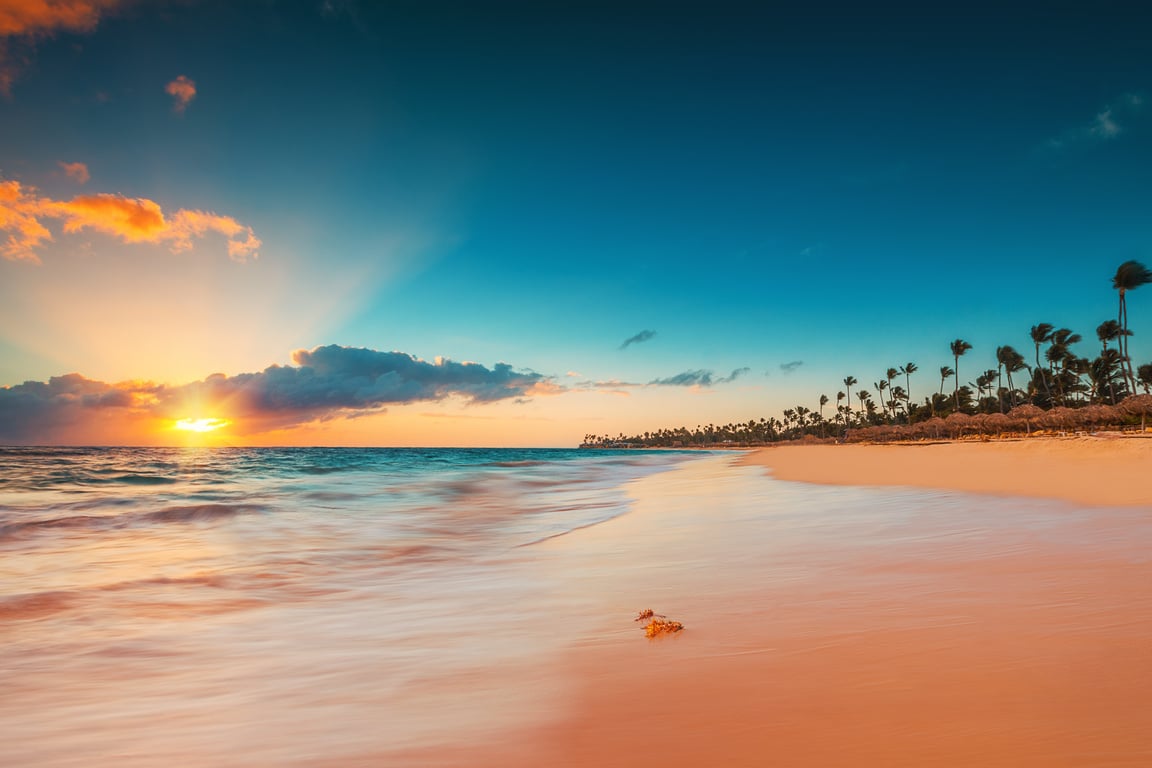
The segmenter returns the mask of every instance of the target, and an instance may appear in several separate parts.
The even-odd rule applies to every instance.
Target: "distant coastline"
[[[939,366],[939,388],[918,402],[913,397],[912,376],[922,371],[915,361],[887,368],[869,388],[851,374],[836,384],[835,395],[821,394],[811,403],[784,409],[780,417],[760,418],[738,423],[667,427],[634,435],[584,435],[584,447],[656,447],[675,448],[721,444],[750,446],[781,442],[835,438],[848,442],[1002,436],[1006,433],[1042,431],[1063,433],[1111,428],[1146,432],[1152,412],[1152,363],[1134,365],[1127,340],[1135,334],[1128,326],[1127,293],[1152,281],[1152,270],[1132,259],[1120,265],[1111,280],[1119,300],[1117,319],[1103,320],[1094,331],[1101,348],[1095,358],[1079,356],[1073,348],[1085,340],[1080,333],[1045,322],[1030,326],[1028,337],[1034,350],[1031,360],[1008,343],[997,347],[992,361],[996,367],[986,369],[965,385],[960,375],[960,362],[974,346],[960,337],[948,344],[952,365]],[[950,381],[952,393],[945,393]]]

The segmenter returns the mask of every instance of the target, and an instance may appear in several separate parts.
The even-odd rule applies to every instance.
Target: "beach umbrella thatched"
[[[1024,404],[1011,409],[1007,415],[1012,420],[1025,423],[1027,434],[1030,434],[1030,428],[1032,423],[1045,415],[1045,411],[1037,406],[1030,404]]]
[[[1078,422],[1086,427],[1095,426],[1105,424],[1114,423],[1119,420],[1119,414],[1113,406],[1100,404],[1087,406],[1075,412],[1075,417]]]
[[[995,431],[998,436],[1012,425],[1012,421],[1008,415],[999,412],[985,415],[983,422],[986,429]]]
[[[1074,422],[1076,409],[1060,406],[1049,409],[1038,419],[1038,423],[1046,427],[1053,428],[1065,429]]]
[[[1130,415],[1140,415],[1141,421],[1141,432],[1146,432],[1146,418],[1148,414],[1152,413],[1152,395],[1144,394],[1130,396],[1125,399],[1119,404],[1118,409],[1124,413]]]
[[[932,438],[939,439],[940,433],[946,426],[944,419],[938,416],[934,416],[919,425],[925,430],[926,434],[931,434]]]
[[[972,425],[972,417],[967,414],[960,412],[954,412],[947,417],[944,421],[950,430],[956,430],[957,436],[962,436],[964,428],[968,427]]]

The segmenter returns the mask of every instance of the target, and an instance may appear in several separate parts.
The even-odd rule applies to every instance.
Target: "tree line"
[[[951,364],[939,366],[939,385],[933,376],[928,394],[913,396],[913,375],[923,373],[914,361],[888,368],[868,386],[853,375],[846,375],[834,388],[834,399],[824,392],[812,404],[785,409],[779,417],[753,419],[745,423],[666,428],[635,435],[585,435],[584,447],[684,447],[714,445],[755,445],[786,440],[811,439],[861,440],[956,437],[977,432],[986,435],[1043,428],[1064,430],[1083,427],[1140,425],[1142,431],[1152,410],[1152,362],[1134,367],[1127,346],[1133,333],[1128,324],[1127,293],[1152,281],[1152,272],[1138,261],[1121,263],[1112,279],[1119,301],[1117,318],[1103,321],[1094,329],[1099,348],[1092,357],[1078,355],[1073,347],[1085,340],[1080,333],[1045,322],[1030,326],[1028,355],[1007,344],[995,348],[994,364],[964,382],[960,370],[973,346],[959,337],[949,344]]]

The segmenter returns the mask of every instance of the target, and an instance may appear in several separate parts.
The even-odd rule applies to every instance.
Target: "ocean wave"
[[[299,472],[304,474],[319,475],[324,475],[350,471],[355,471],[361,468],[357,465],[329,466],[308,465],[299,468]]]
[[[102,585],[97,588],[101,591],[118,591],[159,586],[202,586],[218,588],[225,586],[223,577],[209,574],[184,577],[157,577],[146,579],[139,579]]]
[[[554,463],[541,460],[520,460],[516,461],[497,461],[485,463],[479,466],[492,467],[517,468],[523,467],[544,466]]]
[[[171,507],[150,512],[137,514],[136,517],[140,520],[151,522],[210,522],[247,513],[261,512],[266,509],[258,505],[245,504],[239,505],[217,504],[194,505]]]
[[[0,621],[7,621],[24,620],[38,618],[65,610],[73,604],[73,595],[67,591],[48,591],[32,593],[20,594],[0,599]]]
[[[129,473],[114,476],[108,479],[112,482],[133,485],[164,485],[173,484],[178,481],[174,478],[156,475],[148,475]]]
[[[231,584],[218,575],[196,575],[187,577],[160,577],[78,587],[73,589],[32,592],[0,598],[0,623],[43,620],[61,614],[78,611],[97,612],[106,619],[116,612],[128,612],[135,618],[187,619],[265,606],[269,603],[266,598],[231,589]]]
[[[242,514],[267,511],[263,506],[250,504],[201,504],[197,505],[177,506],[146,512],[132,512],[115,515],[92,516],[88,515],[76,515],[35,520],[11,522],[0,524],[0,540],[35,534],[47,530],[59,529],[85,531],[112,530],[144,524],[165,523],[192,523],[215,522]]]

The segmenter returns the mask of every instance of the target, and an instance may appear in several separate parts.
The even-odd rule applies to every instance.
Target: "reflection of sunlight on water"
[[[562,713],[564,681],[547,665],[572,634],[555,629],[556,616],[580,624],[573,605],[524,543],[619,514],[624,509],[620,482],[670,461],[646,456],[620,463],[534,461],[453,466],[433,474],[411,455],[146,451],[147,462],[128,451],[53,456],[57,469],[35,465],[14,505],[0,513],[0,666],[5,684],[0,706],[3,763],[30,766],[304,765],[369,754],[381,765],[404,764],[398,754],[447,743],[477,743]],[[415,469],[392,469],[402,459]]]

